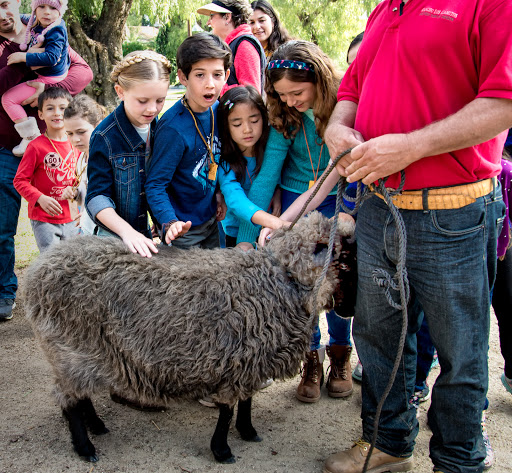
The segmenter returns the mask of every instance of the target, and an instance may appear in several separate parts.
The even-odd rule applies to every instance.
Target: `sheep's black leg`
[[[211,440],[211,449],[214,456],[217,461],[223,463],[235,463],[235,458],[232,454],[229,446],[227,442],[227,438],[230,424],[233,414],[234,408],[224,404],[219,404],[219,416],[216,428],[213,436]]]
[[[246,400],[238,402],[238,409],[236,423],[235,425],[241,436],[243,440],[255,442],[261,442],[262,438],[258,436],[258,435],[252,424],[251,415],[252,397]]]
[[[98,461],[94,445],[90,441],[88,437],[82,411],[78,403],[77,405],[63,409],[63,414],[68,422],[72,440],[72,443],[76,452],[87,461],[92,462]]]
[[[83,417],[85,423],[90,432],[95,435],[101,435],[110,432],[103,422],[98,416],[89,397],[78,401],[77,407],[81,410]]]

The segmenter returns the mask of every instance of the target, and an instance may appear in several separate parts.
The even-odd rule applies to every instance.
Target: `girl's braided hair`
[[[165,56],[150,50],[134,51],[125,56],[122,60],[115,65],[110,76],[111,81],[119,85],[124,89],[129,89],[133,82],[139,82],[149,80],[169,80],[171,64]]]

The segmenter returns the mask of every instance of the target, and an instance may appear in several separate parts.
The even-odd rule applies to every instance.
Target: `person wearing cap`
[[[67,8],[67,0],[32,0],[31,5],[32,10],[25,34],[24,40],[20,47],[21,52],[15,52],[8,57],[7,64],[25,63],[36,71],[38,77],[35,81],[53,85],[65,79],[70,65],[68,50],[69,46],[66,26],[62,18]],[[25,83],[21,83],[10,89],[2,95],[2,105],[11,119],[15,123],[14,127],[22,139],[21,143],[13,149],[13,154],[22,157],[29,142],[40,134],[35,118],[28,117],[21,104],[28,98],[34,94],[34,88]],[[38,48],[43,48],[43,52],[31,52],[31,46]]]
[[[509,26],[512,22],[510,3],[499,0],[468,0],[456,3],[450,0],[384,0],[371,12],[358,54],[344,76],[338,92],[338,101],[324,136],[333,159],[351,149],[336,165],[340,175],[351,181],[374,186],[378,179],[390,191],[400,189],[391,199],[403,221],[397,221],[384,199],[384,188],[380,187],[363,202],[358,211],[356,233],[358,265],[357,305],[352,332],[363,368],[362,387],[362,438],[351,448],[328,457],[323,473],[360,473],[370,451],[370,443],[376,434],[375,448],[369,460],[368,471],[415,471],[412,457],[418,429],[415,406],[410,402],[415,383],[416,333],[419,328],[419,311],[409,311],[404,353],[397,353],[403,318],[400,293],[395,289],[401,277],[396,268],[405,263],[410,288],[409,309],[419,304],[423,310],[441,367],[433,389],[427,424],[431,428],[430,455],[435,473],[481,473],[484,468],[485,451],[481,423],[488,384],[488,342],[490,323],[490,291],[496,275],[497,238],[506,212],[498,177],[506,129],[512,125],[512,40]],[[387,388],[396,358],[401,357],[393,384]],[[406,245],[399,245],[398,235],[406,231]],[[380,411],[379,402],[385,393],[389,393]],[[405,249],[405,261],[399,256]]]
[[[3,107],[0,107],[0,260],[0,321],[12,319],[18,285],[16,275],[14,271],[15,255],[14,237],[17,227],[21,202],[21,198],[14,188],[13,182],[20,160],[12,154],[12,150],[19,142],[19,137],[10,118]],[[25,40],[27,18],[20,15],[20,0],[3,0],[0,4],[0,95],[19,83],[32,80],[36,77],[35,73],[23,63],[7,66],[7,59],[13,53],[20,51],[20,46]],[[93,78],[91,67],[70,47],[68,52],[71,64],[65,79],[55,85],[69,91],[71,95],[75,95],[82,91]],[[26,100],[26,104],[32,104],[45,86],[39,82],[37,92],[32,89],[33,96]],[[37,108],[26,107],[27,114],[37,119]],[[44,128],[44,122],[38,121],[40,127]]]
[[[256,37],[252,34],[251,27],[247,24],[252,11],[249,0],[214,0],[214,1],[198,9],[196,13],[209,16],[208,24],[212,29],[213,34],[217,35],[229,45],[233,53],[233,64],[230,69],[230,73],[228,81],[221,91],[221,95],[231,88],[241,85],[251,85],[261,92],[263,91],[263,81],[264,65],[266,61],[264,51]]]

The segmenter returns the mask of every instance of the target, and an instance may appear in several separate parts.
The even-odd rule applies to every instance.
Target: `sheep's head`
[[[290,230],[282,230],[276,231],[272,238],[265,247],[277,259],[304,292],[304,305],[311,314],[314,309],[314,286],[321,274],[327,257],[331,221],[318,212],[313,212],[303,218]],[[334,244],[332,259],[325,278],[320,286],[317,297],[317,310],[330,309],[344,303],[343,299],[356,296],[348,293],[345,281],[351,279],[345,276],[350,272],[354,279],[356,274],[355,261],[355,244],[350,242],[354,233],[355,225],[354,220],[346,214],[340,214]]]

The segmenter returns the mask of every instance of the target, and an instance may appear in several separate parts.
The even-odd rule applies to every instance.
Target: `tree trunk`
[[[72,48],[76,50],[89,65],[93,71],[94,77],[92,81],[85,90],[86,93],[111,110],[116,106],[117,98],[113,85],[110,81],[110,75],[114,64],[122,58],[122,45],[124,29],[133,0],[104,0],[101,16],[94,23],[87,25],[83,24],[75,15],[70,14],[67,19],[69,34],[69,42]]]

